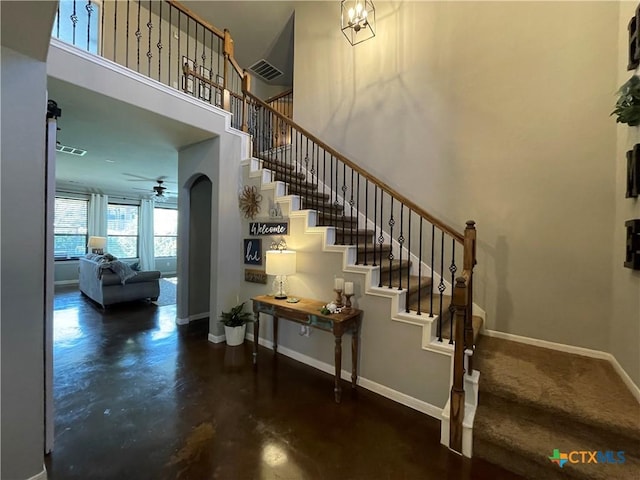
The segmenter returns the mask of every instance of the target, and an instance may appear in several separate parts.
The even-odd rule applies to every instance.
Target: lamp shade
[[[268,250],[266,253],[266,274],[271,275],[291,275],[296,273],[296,252],[291,250]]]
[[[93,249],[104,249],[106,246],[107,242],[107,238],[105,237],[94,236],[90,236],[88,242],[87,247]]]

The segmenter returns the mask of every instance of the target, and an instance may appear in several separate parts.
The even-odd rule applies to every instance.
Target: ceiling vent
[[[72,155],[81,156],[83,156],[88,152],[85,150],[73,147],[65,146],[61,144],[57,144],[56,147],[56,151],[63,153],[66,153]]]
[[[248,68],[263,79],[269,81],[283,75],[283,72],[271,64],[265,59],[261,59]]]

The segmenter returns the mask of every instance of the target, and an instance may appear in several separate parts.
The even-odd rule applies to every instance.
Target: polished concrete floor
[[[55,297],[54,352],[55,443],[53,452],[45,459],[49,480],[84,479],[152,480],[173,479],[200,480],[271,479],[290,480],[309,479],[512,479],[521,478],[484,461],[464,459],[439,444],[439,421],[362,389],[350,393],[347,383],[341,405],[333,403],[332,376],[265,349],[260,351],[261,361],[256,371],[251,364],[251,345],[233,347],[207,342],[207,321],[176,328],[174,306],[159,307],[141,302],[112,307],[104,313],[72,287],[63,287]]]

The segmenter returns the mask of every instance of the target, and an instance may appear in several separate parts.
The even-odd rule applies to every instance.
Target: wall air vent
[[[84,156],[87,152],[87,151],[82,149],[68,146],[65,146],[61,144],[57,144],[56,147],[56,151],[63,153],[66,153],[72,155],[80,156]]]
[[[264,59],[261,59],[248,68],[252,71],[257,75],[263,79],[269,81],[282,75],[284,73]]]

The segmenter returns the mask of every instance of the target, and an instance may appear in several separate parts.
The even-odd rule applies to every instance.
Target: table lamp
[[[94,236],[90,236],[88,242],[87,246],[91,251],[93,253],[102,255],[104,252],[104,248],[106,247],[107,239],[106,237]]]
[[[296,273],[296,252],[291,250],[268,250],[266,253],[266,274],[275,276],[273,287],[276,292],[275,299],[286,299],[287,297],[285,290],[286,277]]]

